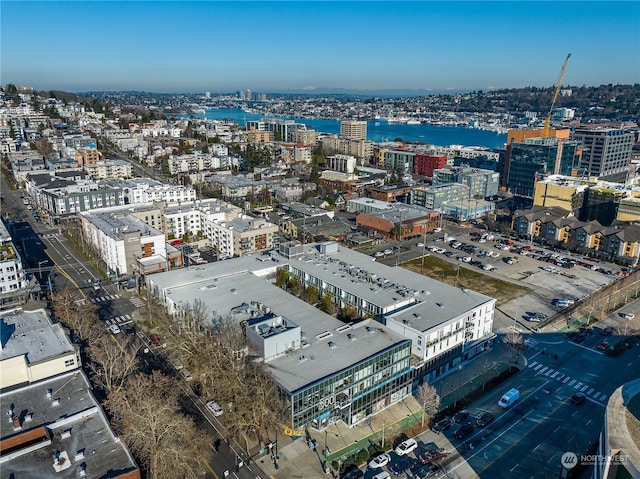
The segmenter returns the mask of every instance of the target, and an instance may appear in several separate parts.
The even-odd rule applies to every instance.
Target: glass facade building
[[[409,339],[373,355],[368,359],[348,367],[344,370],[310,384],[299,390],[288,393],[291,403],[292,425],[298,427],[309,424],[317,428],[322,428],[331,423],[339,421],[352,425],[400,400],[411,393],[411,365],[410,361],[411,349],[411,342]]]

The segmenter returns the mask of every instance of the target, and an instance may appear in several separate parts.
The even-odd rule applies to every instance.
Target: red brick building
[[[446,165],[447,159],[447,155],[434,155],[416,154],[414,160],[414,173],[422,176],[431,177],[433,176],[433,170],[442,168]]]

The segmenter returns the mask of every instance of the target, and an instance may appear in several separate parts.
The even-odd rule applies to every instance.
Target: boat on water
[[[406,122],[407,125],[419,125],[422,123],[418,120],[411,119]]]

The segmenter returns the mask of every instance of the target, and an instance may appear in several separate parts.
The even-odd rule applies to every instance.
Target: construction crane
[[[566,58],[563,65],[558,78],[552,98],[551,105],[549,112],[545,119],[544,124],[543,137],[550,137],[550,127],[551,115],[555,106],[560,90],[565,73],[567,68],[571,53],[569,53]]]

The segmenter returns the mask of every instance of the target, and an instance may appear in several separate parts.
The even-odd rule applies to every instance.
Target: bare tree
[[[122,387],[130,376],[136,373],[138,369],[137,352],[138,348],[134,346],[130,343],[123,346],[112,337],[108,335],[104,334],[90,346],[87,351],[90,358],[89,369],[93,372],[95,382],[109,394],[113,393]]]
[[[523,337],[521,333],[516,331],[512,331],[505,334],[502,339],[502,342],[506,345],[513,356],[513,361],[517,363],[519,353],[521,349],[524,342]]]
[[[119,435],[148,471],[150,479],[158,479],[170,477],[191,478],[199,478],[201,469],[200,458],[203,451],[207,450],[208,442],[206,435],[194,425],[193,421],[181,413],[176,392],[178,386],[174,380],[155,370],[150,376],[136,375],[129,378],[123,387],[110,395],[106,402],[106,406],[113,418],[113,424]]]
[[[98,323],[97,306],[89,302],[78,300],[71,289],[65,288],[51,297],[51,305],[55,318],[71,330],[79,341],[85,344],[90,344],[103,334],[104,328]]]
[[[425,420],[430,421],[439,411],[441,399],[435,387],[425,382],[419,386],[415,396],[421,406],[422,418],[422,426],[424,426]]]

